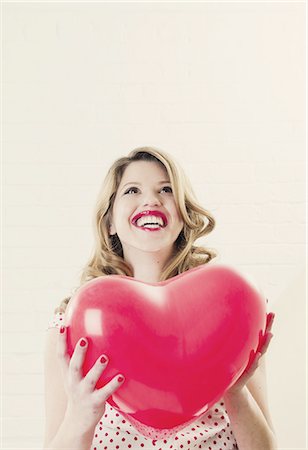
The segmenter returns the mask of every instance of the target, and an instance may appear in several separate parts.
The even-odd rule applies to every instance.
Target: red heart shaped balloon
[[[109,357],[109,364],[95,386],[99,389],[119,373],[125,375],[125,382],[108,400],[109,404],[120,411],[139,431],[147,436],[159,438],[164,434],[166,429],[177,431],[206,412],[241,375],[248,363],[250,352],[258,347],[260,331],[264,332],[266,324],[266,302],[255,288],[233,269],[220,265],[202,265],[162,282],[148,283],[122,275],[113,275],[98,277],[81,286],[69,303],[65,315],[67,334],[68,353],[71,357],[76,344],[81,337],[86,337],[88,341],[87,355],[83,367],[84,377],[102,353]]]

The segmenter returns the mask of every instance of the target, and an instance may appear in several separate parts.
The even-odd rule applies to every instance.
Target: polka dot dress
[[[209,410],[195,421],[171,436],[164,439],[153,439],[146,437],[141,434],[115,409],[106,403],[105,413],[97,425],[90,450],[113,450],[140,449],[165,450],[169,449],[178,450],[190,450],[194,449],[213,450],[230,450],[238,449],[230,424],[230,421],[223,401],[219,401]],[[47,329],[54,327],[60,327],[64,320],[64,314],[59,312],[55,314]]]

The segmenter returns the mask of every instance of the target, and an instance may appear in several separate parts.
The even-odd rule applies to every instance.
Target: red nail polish
[[[118,378],[118,382],[120,383],[124,381],[124,377],[120,376]]]
[[[83,338],[80,342],[80,346],[82,346],[82,347],[86,346],[86,342]]]
[[[60,333],[63,334],[65,330],[65,328],[66,327],[62,326],[60,328]]]
[[[103,364],[107,362],[107,358],[104,356],[103,355],[100,359],[100,362]]]

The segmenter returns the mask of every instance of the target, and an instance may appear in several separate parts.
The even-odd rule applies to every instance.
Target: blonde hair
[[[169,154],[154,147],[140,147],[131,151],[128,156],[117,159],[110,168],[104,180],[97,199],[93,224],[95,236],[95,243],[92,255],[83,269],[80,280],[80,286],[90,280],[99,276],[115,274],[133,277],[133,270],[131,265],[124,260],[122,246],[117,234],[113,235],[109,234],[111,215],[116,193],[125,170],[131,162],[142,160],[159,163],[163,165],[169,176],[175,200],[184,223],[183,228],[175,242],[174,254],[163,269],[160,277],[160,281],[166,280],[190,269],[210,262],[217,254],[215,250],[193,245],[196,240],[210,233],[215,228],[215,221],[210,212],[199,205],[192,188],[189,180],[180,166]],[[64,312],[71,297],[66,297],[54,312]]]

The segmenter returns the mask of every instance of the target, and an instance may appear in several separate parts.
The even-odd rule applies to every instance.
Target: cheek
[[[134,208],[132,204],[128,204],[127,202],[123,202],[123,203],[120,202],[117,206],[116,215],[116,219],[119,225],[129,222],[131,217],[134,212],[136,208]]]
[[[173,216],[176,217],[179,222],[183,222],[180,212],[176,204],[174,202],[173,207]]]

